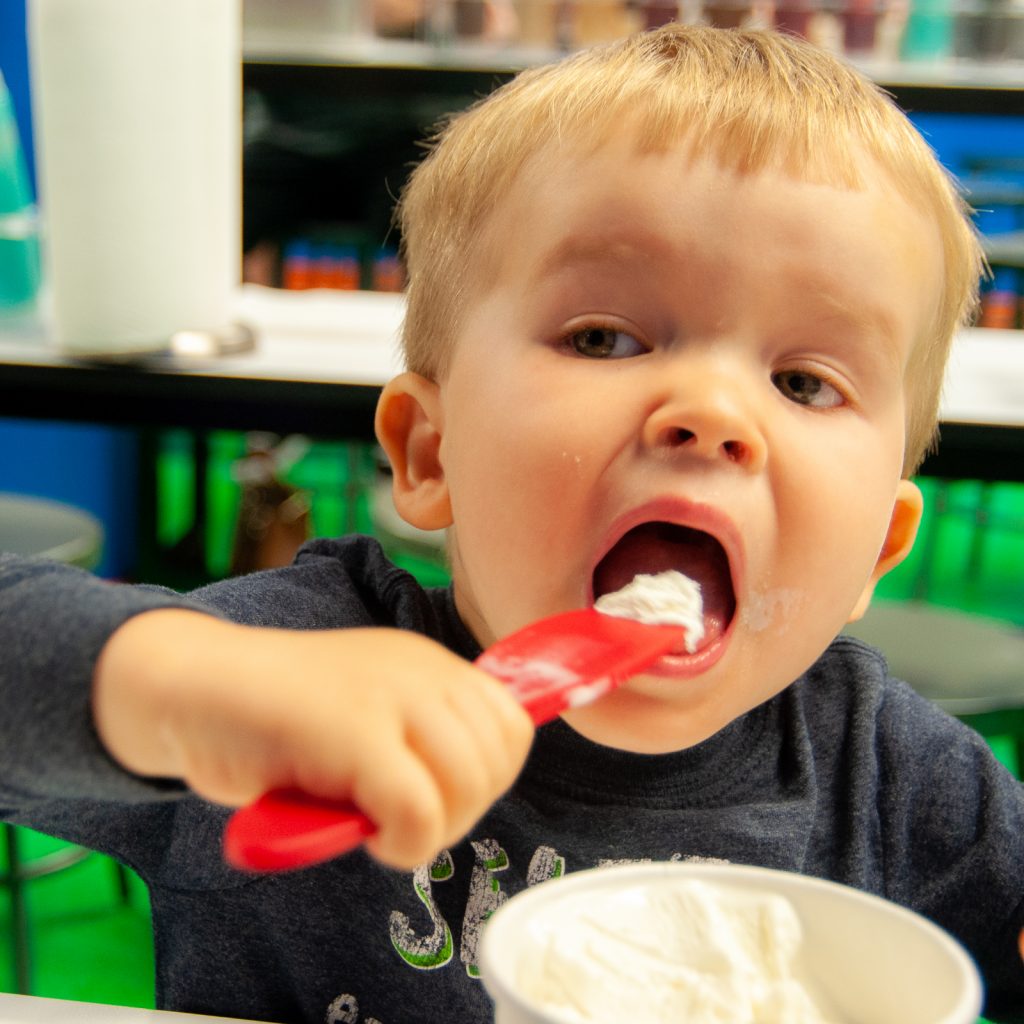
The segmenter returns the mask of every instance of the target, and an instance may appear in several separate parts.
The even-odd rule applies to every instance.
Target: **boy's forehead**
[[[482,291],[512,272],[540,287],[546,279],[560,275],[567,284],[595,271],[595,276],[653,286],[652,281],[666,282],[664,267],[677,269],[714,291],[723,273],[731,276],[745,247],[758,246],[766,274],[813,299],[821,315],[856,327],[865,338],[925,337],[933,322],[943,275],[942,245],[934,223],[905,200],[880,167],[862,151],[851,158],[860,161],[861,187],[823,183],[775,166],[752,172],[723,166],[684,139],[662,151],[644,151],[622,138],[580,148],[564,143],[533,155],[492,211],[471,270]],[[861,265],[855,295],[847,279],[853,270],[834,255],[840,251]],[[897,295],[886,283],[895,265],[903,265],[904,292]],[[906,356],[905,350],[892,364],[897,373]]]
[[[606,175],[610,166],[617,166],[627,173],[644,177],[655,165],[662,174],[663,162],[646,158],[664,158],[682,182],[690,173],[712,169],[721,176],[722,187],[732,187],[762,175],[776,176],[795,183],[859,190],[884,180],[887,186],[898,185],[894,177],[859,139],[834,137],[823,141],[814,154],[798,161],[782,146],[775,146],[773,155],[760,154],[745,146],[720,148],[684,125],[652,139],[635,117],[628,117],[615,127],[600,124],[543,140],[521,158],[501,189],[496,191],[486,219],[503,210],[530,207]]]
[[[803,170],[771,164],[759,169],[748,169],[704,149],[686,134],[657,147],[642,145],[634,132],[625,131],[612,138],[604,134],[549,143],[528,156],[475,232],[481,255],[507,255],[511,241],[518,239],[542,262],[542,269],[568,262],[625,261],[638,253],[648,257],[671,254],[672,231],[668,223],[654,222],[654,229],[634,214],[653,204],[664,203],[666,217],[672,217],[673,189],[684,197],[695,191],[712,201],[723,198],[719,207],[726,217],[745,204],[763,204],[765,192],[777,188],[780,195],[804,195],[827,212],[831,198],[838,204],[845,195],[870,195],[885,222],[899,222],[904,231],[909,212],[918,227],[933,235],[934,227],[922,211],[913,210],[887,171],[860,146],[850,148],[843,177],[814,167]],[[813,235],[827,239],[833,226],[827,217],[812,223]],[[849,183],[850,173],[856,174],[857,185]]]

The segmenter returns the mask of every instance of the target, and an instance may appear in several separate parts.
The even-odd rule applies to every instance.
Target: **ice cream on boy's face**
[[[574,728],[600,743],[648,752],[692,746],[785,687],[814,661],[912,540],[920,506],[915,487],[901,478],[905,421],[904,373],[912,350],[927,330],[942,259],[936,231],[870,166],[856,191],[767,171],[745,176],[679,147],[639,152],[625,132],[595,150],[563,146],[531,161],[498,203],[483,234],[445,378],[408,384],[417,406],[403,451],[416,474],[401,508],[417,525],[452,526],[449,538],[456,606],[482,646],[538,618],[585,605],[641,574],[677,569],[701,584],[706,635],[695,652],[668,657],[597,703],[564,716]]]

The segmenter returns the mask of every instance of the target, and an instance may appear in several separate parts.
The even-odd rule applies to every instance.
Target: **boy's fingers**
[[[380,829],[368,846],[371,853],[392,866],[410,868],[431,859],[442,847],[459,840],[513,782],[529,749],[533,726],[523,711],[502,692],[493,693],[490,680],[474,670],[452,688],[435,694],[432,700],[417,704],[409,713],[402,732],[386,737],[379,732],[356,741],[364,749],[351,751],[358,764],[373,765],[375,770],[357,773],[352,794],[355,801]]]
[[[534,726],[526,712],[510,695],[505,687],[486,674],[474,668],[469,671],[463,684],[446,692],[444,699],[444,712],[460,723],[470,740],[475,744],[480,764],[488,771],[493,784],[504,790],[518,773],[527,754],[534,735]]]
[[[490,806],[512,783],[521,763],[521,759],[509,755],[497,730],[489,726],[487,714],[480,714],[474,722],[464,721],[456,714],[438,714],[417,723],[410,731],[408,742],[412,753],[420,759],[440,794],[443,814],[443,840],[446,844],[462,837]]]
[[[455,745],[457,734],[465,738],[457,747],[442,743],[443,736],[428,727],[421,741],[426,748],[423,756],[439,757],[439,768],[450,772],[450,776],[439,776],[447,784],[442,787],[448,804],[451,826],[459,839],[496,799],[510,787],[521,770],[533,739],[534,727],[528,716],[503,687],[485,674],[474,669],[466,678],[465,684],[447,692],[443,710]]]
[[[481,763],[475,747],[460,727],[450,725],[430,730],[430,750],[416,742],[389,758],[386,770],[370,773],[353,787],[353,800],[378,827],[378,834],[367,844],[371,854],[394,867],[410,869],[431,859],[442,848],[459,840],[508,786],[512,777],[496,785],[489,772]]]
[[[535,726],[528,714],[523,708],[510,694],[504,685],[480,670],[474,669],[475,673],[482,678],[481,695],[495,710],[496,714],[495,720],[501,729],[503,747],[511,753],[517,760],[524,761],[533,739]]]
[[[433,778],[417,757],[410,753],[396,755],[385,771],[373,773],[353,790],[353,799],[379,830],[365,842],[369,852],[381,862],[398,869],[411,870],[430,859],[443,847],[445,839],[445,815],[443,798]]]

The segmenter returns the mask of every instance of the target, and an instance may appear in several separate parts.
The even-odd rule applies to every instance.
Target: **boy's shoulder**
[[[349,625],[372,624],[375,617],[370,609],[380,604],[380,595],[389,590],[402,571],[388,561],[378,543],[369,537],[356,536],[334,539],[318,539],[305,544],[290,566],[258,571],[214,582],[189,593],[189,598],[243,624],[298,629],[337,628]]]
[[[917,771],[924,764],[934,767],[951,759],[962,762],[989,758],[986,742],[973,730],[915,690],[909,683],[892,675],[883,651],[855,637],[841,633],[791,690],[819,744],[843,743],[845,748],[886,763],[891,770]]]
[[[391,561],[376,538],[356,534],[335,538],[319,538],[304,544],[291,565],[215,582],[190,593],[189,598],[234,621],[249,625],[297,629],[325,629],[377,626],[408,629],[435,638],[468,657],[476,656],[475,643],[458,619],[449,588],[425,588],[414,576]]]

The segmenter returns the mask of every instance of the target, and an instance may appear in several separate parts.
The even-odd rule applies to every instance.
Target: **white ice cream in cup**
[[[479,962],[483,981],[495,1004],[495,1024],[669,1024],[975,1024],[981,1008],[981,984],[972,959],[952,937],[929,921],[893,903],[835,883],[784,872],[745,866],[672,862],[621,865],[578,872],[534,886],[504,903],[483,928]]]

